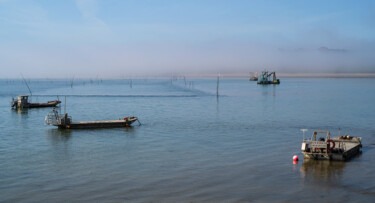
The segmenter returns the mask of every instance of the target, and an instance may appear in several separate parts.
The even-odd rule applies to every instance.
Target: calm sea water
[[[131,88],[128,80],[117,80],[91,81],[76,80],[72,89],[66,80],[30,80],[29,84],[33,94],[33,102],[42,102],[55,99],[57,94],[64,103],[63,95],[67,95],[66,110],[75,121],[94,120],[110,120],[130,116],[138,116],[143,125],[131,128],[84,130],[59,130],[51,126],[44,126],[44,116],[52,109],[11,110],[9,103],[12,96],[28,93],[27,87],[19,80],[0,80],[0,202],[24,201],[33,202],[97,201],[115,202],[130,201],[144,202],[235,201],[274,202],[375,202],[375,192],[375,79],[331,79],[281,78],[281,85],[259,86],[245,79],[220,79],[220,97],[216,98],[216,79],[167,80],[133,80]],[[363,137],[363,153],[349,162],[304,161],[301,154],[302,128],[307,128],[306,137],[310,137],[313,130],[330,130],[334,137],[338,135],[338,127],[342,133]],[[300,161],[295,166],[292,162],[293,155],[299,155]],[[63,105],[59,110],[64,111]]]

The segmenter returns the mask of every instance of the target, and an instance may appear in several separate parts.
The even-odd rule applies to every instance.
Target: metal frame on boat
[[[274,72],[268,73],[268,71],[263,71],[261,75],[257,78],[257,84],[265,85],[270,84],[280,84],[280,80],[278,78],[277,80],[276,73]],[[270,80],[270,78],[272,75],[272,80]]]

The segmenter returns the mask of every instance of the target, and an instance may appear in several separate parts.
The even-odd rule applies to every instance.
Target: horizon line
[[[121,80],[144,79],[168,79],[188,77],[189,78],[215,78],[219,76],[222,78],[247,78],[251,77],[251,73],[256,73],[254,72],[248,72],[246,73],[200,73],[202,74],[196,73],[174,73],[158,75],[146,75],[148,74],[142,75],[143,74],[129,76],[129,77],[95,77],[75,77],[75,80],[91,80],[95,81],[102,80]],[[284,78],[375,78],[375,73],[276,73],[277,77]],[[71,77],[29,77],[26,79],[34,79],[32,80],[39,79],[49,80],[58,79],[71,79]],[[23,78],[4,77],[0,77],[1,80],[17,80]],[[268,72],[273,72],[272,70]]]

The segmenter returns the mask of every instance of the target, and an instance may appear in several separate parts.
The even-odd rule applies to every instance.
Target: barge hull
[[[348,135],[331,138],[329,131],[314,131],[313,135],[311,139],[305,140],[302,143],[301,149],[305,159],[327,160],[340,161],[347,161],[361,152],[360,149],[362,146],[361,142],[362,138]],[[327,134],[326,138],[322,137],[318,139],[317,138],[318,133],[323,133]]]
[[[51,107],[56,107],[58,103],[59,104],[62,102],[58,101],[52,101],[54,102],[42,103],[29,103],[25,106],[23,107],[26,108],[36,108]]]
[[[256,83],[262,85],[273,84],[280,84],[280,81],[278,80],[276,81],[259,81]]]
[[[73,123],[62,125],[64,124],[58,125],[59,128],[64,129],[82,129],[101,128],[115,128],[126,127],[130,127],[132,123],[133,123],[138,119],[133,119],[131,120],[118,120],[98,121],[91,121],[75,122],[71,122]]]
[[[72,122],[72,118],[66,113],[63,115],[58,114],[58,113],[54,108],[45,118],[45,124],[47,125],[51,125],[56,126],[61,129],[82,129],[103,128],[111,128],[130,127],[132,123],[136,122],[137,120],[140,125],[140,123],[137,117],[124,117],[124,119],[114,120],[92,121],[90,121]]]
[[[305,158],[309,159],[322,160],[344,161],[346,161],[350,159],[360,153],[361,144],[355,144],[355,145],[346,151],[345,151],[342,153],[327,153],[307,152],[303,152]]]

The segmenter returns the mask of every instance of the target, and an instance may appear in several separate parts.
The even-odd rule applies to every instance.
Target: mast
[[[30,96],[32,96],[32,93],[30,88],[27,82],[23,76],[23,75],[24,74],[20,73],[22,77],[22,78],[26,85],[30,93]]]

